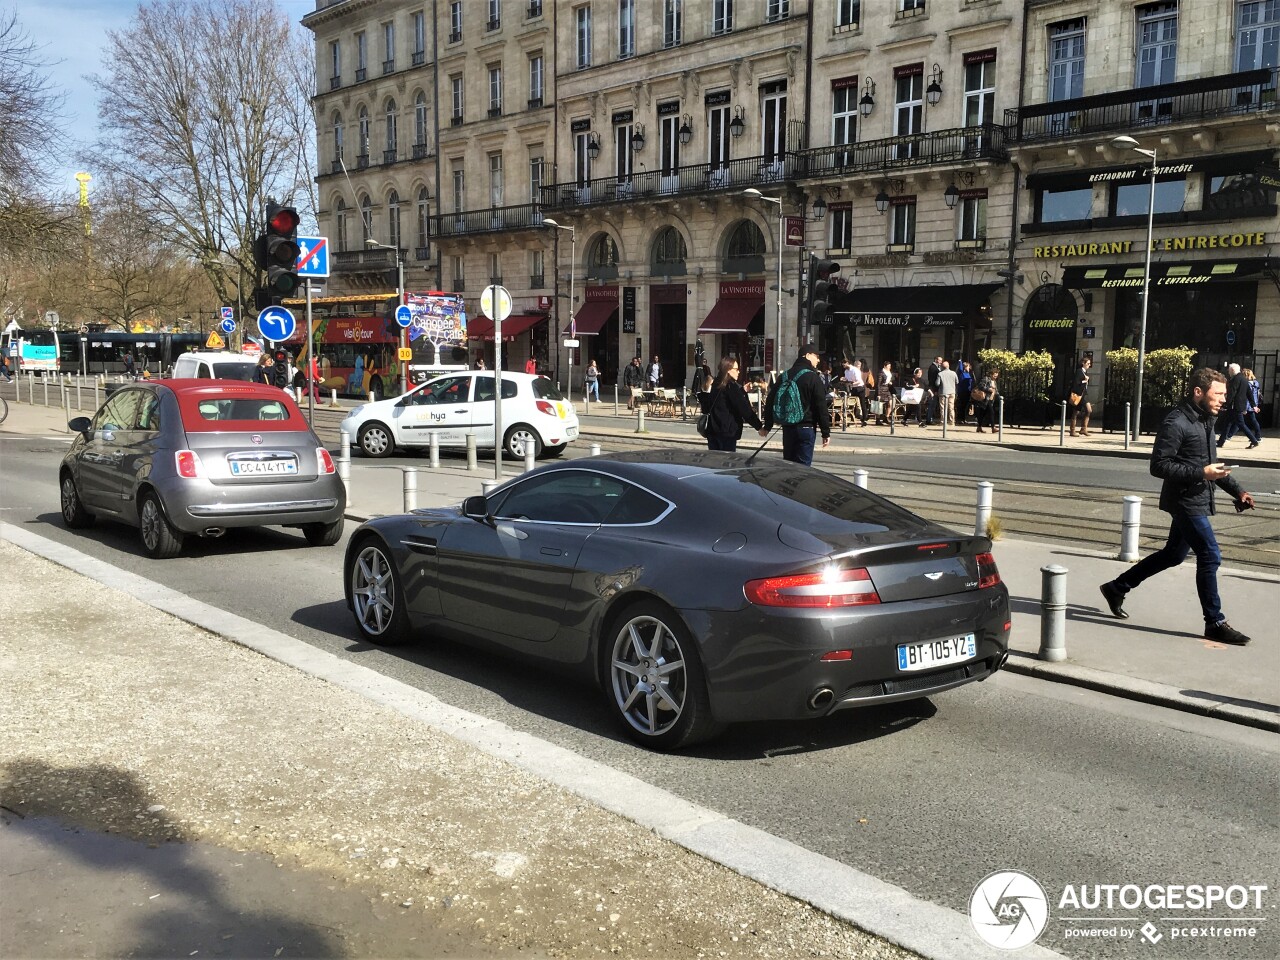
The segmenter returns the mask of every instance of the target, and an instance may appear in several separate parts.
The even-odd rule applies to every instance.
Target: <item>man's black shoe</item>
[[[1204,636],[1207,639],[1222,643],[1241,646],[1246,645],[1250,642],[1250,637],[1232,628],[1226,621],[1215,625],[1206,625]]]
[[[1129,619],[1129,614],[1123,610],[1123,599],[1124,595],[1113,582],[1107,582],[1100,585],[1100,590],[1113,616],[1120,619]]]

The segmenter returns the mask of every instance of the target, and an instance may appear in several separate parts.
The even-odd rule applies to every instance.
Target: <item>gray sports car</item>
[[[449,509],[424,509],[363,523],[349,540],[344,566],[345,596],[362,637],[379,645],[437,636],[480,645],[496,644],[529,656],[573,667],[597,680],[626,734],[652,748],[673,749],[709,737],[728,721],[820,717],[845,708],[927,696],[992,675],[1008,659],[1009,603],[986,538],[957,535],[822,470],[736,454],[683,450],[660,450],[601,456],[543,467]]]
[[[139,382],[113,392],[93,417],[74,418],[68,425],[78,436],[58,468],[61,511],[68,528],[85,527],[99,516],[139,527],[145,552],[157,559],[179,554],[186,536],[218,537],[231,527],[275,525],[301,528],[311,545],[335,545],[341,538],[346,497],[332,460],[292,399],[276,387],[225,380],[180,379]]]

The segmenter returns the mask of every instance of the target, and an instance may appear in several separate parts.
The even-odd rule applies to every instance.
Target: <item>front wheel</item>
[[[73,529],[88,527],[93,523],[94,517],[86,509],[80,497],[72,474],[68,471],[63,473],[60,484],[60,499],[62,516],[67,527]]]
[[[507,457],[514,459],[523,459],[528,445],[532,445],[535,459],[541,456],[543,448],[542,441],[536,432],[526,424],[518,424],[513,426],[506,432],[503,446]]]
[[[691,635],[678,617],[661,603],[645,601],[625,610],[604,639],[604,684],[611,707],[628,737],[651,749],[672,750],[704,740],[718,732],[720,726],[712,718],[703,670]]]
[[[305,525],[301,528],[310,546],[332,546],[338,543],[342,536],[344,528],[344,520],[340,519],[330,524],[318,523]]]
[[[391,456],[394,450],[394,439],[389,428],[378,421],[363,425],[359,431],[357,439],[358,445],[365,455],[374,458],[383,458]]]
[[[410,629],[401,578],[389,549],[377,538],[370,536],[365,538],[351,554],[346,573],[348,588],[357,625],[364,639],[378,645],[397,645],[410,639]]]
[[[143,496],[139,512],[141,536],[145,550],[153,559],[168,559],[176,556],[181,552],[184,542],[184,535],[172,527],[161,508],[158,498],[152,492]]]

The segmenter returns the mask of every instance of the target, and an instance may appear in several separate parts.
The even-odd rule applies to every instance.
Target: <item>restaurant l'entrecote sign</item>
[[[1267,245],[1265,232],[1244,233],[1165,237],[1152,239],[1151,252],[1226,249]],[[1122,241],[1034,246],[1033,257],[1052,259],[1070,257],[1084,257],[1113,254],[1126,254],[1143,250],[1141,241]]]

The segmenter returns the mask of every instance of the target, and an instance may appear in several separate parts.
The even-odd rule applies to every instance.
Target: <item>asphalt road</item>
[[[431,692],[450,704],[500,720],[891,882],[929,900],[964,912],[975,884],[996,869],[1019,868],[1054,890],[1065,884],[1176,883],[1268,884],[1258,939],[1241,941],[1164,941],[1145,957],[1280,956],[1280,916],[1275,907],[1280,838],[1276,784],[1280,766],[1280,741],[1272,734],[1008,674],[925,701],[839,715],[822,722],[742,725],[691,753],[662,757],[615,738],[600,693],[547,673],[426,639],[418,646],[387,653],[359,642],[341,597],[340,547],[309,549],[296,531],[242,531],[218,541],[194,541],[182,557],[160,564],[141,558],[135,531],[105,524],[77,534],[61,528],[54,475],[64,442],[8,437],[1,442],[4,519]],[[1064,921],[1055,920],[1040,944],[1081,958],[1143,954],[1144,944],[1063,937]]]

